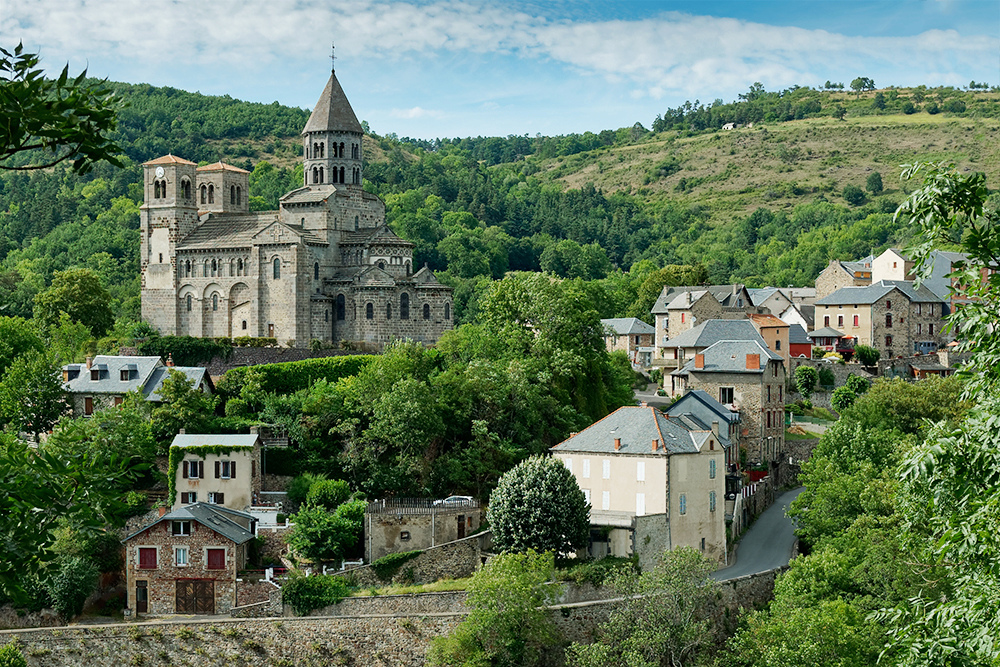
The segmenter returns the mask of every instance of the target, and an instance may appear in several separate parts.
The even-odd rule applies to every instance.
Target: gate
[[[176,580],[176,613],[205,614],[215,614],[214,597],[214,580]]]

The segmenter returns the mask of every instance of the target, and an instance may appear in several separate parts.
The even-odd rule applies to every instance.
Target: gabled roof
[[[702,389],[693,389],[686,393],[668,408],[668,413],[671,417],[686,414],[694,414],[704,423],[710,423],[714,418],[706,422],[704,415],[715,415],[721,423],[732,424],[740,421],[740,413],[730,410]]]
[[[175,164],[179,164],[195,166],[197,164],[191,161],[168,154],[168,155],[145,162],[144,165],[156,165]]]
[[[788,327],[789,325],[777,317],[771,314],[761,314],[751,313],[746,316],[759,327],[771,328],[774,327]]]
[[[601,320],[601,324],[616,335],[631,335],[654,334],[656,330],[652,326],[637,318],[610,318]]]
[[[925,286],[915,287],[913,281],[897,281],[883,280],[876,283],[864,286],[852,286],[844,287],[821,299],[816,302],[817,306],[832,305],[865,304],[869,305],[881,300],[894,290],[899,291],[903,297],[914,303],[941,302],[941,298]]]
[[[771,287],[765,287],[767,288],[747,289],[748,293],[754,306],[759,306],[777,293],[782,293],[777,288]]]
[[[91,373],[85,364],[70,364],[63,367],[64,370],[79,370],[79,376],[64,383],[67,391],[74,393],[121,394],[136,390],[142,390],[147,384],[155,369],[163,365],[159,356],[150,356],[146,357],[99,355],[93,358],[92,366],[100,370],[99,380],[91,380]],[[130,371],[128,380],[121,381],[121,372],[126,369]]]
[[[688,286],[665,286],[650,312],[654,314],[663,314],[668,311],[668,307],[675,299],[679,293],[698,292],[697,296],[692,295],[692,301],[702,297],[704,292],[708,292],[724,307],[739,308],[738,300],[747,288],[741,284],[734,284],[730,285]],[[677,301],[678,306],[683,302]],[[748,292],[746,299],[750,299]]]
[[[440,284],[433,272],[426,264],[413,274],[410,278],[417,284]]]
[[[812,344],[806,333],[805,329],[800,324],[791,324],[789,327],[789,344]]]
[[[765,372],[768,360],[783,361],[782,357],[768,349],[763,341],[745,340],[723,340],[715,343],[707,348],[701,353],[704,358],[704,367],[696,368],[697,359],[692,360],[681,369],[674,371],[671,375],[686,375],[691,372],[704,373],[730,373],[761,374]],[[759,369],[747,368],[746,356],[754,354],[760,355]]]
[[[765,342],[755,326],[748,319],[734,320],[713,319],[707,320],[669,340],[662,347],[695,348],[706,348],[721,340],[741,340],[754,341],[766,346]]]
[[[186,448],[204,446],[239,447],[253,447],[261,437],[257,434],[188,434],[178,433],[171,443],[171,447]]]
[[[391,286],[396,284],[396,280],[391,274],[375,265],[371,265],[364,268],[357,273],[354,278],[355,282],[362,285],[382,286],[387,285]]]
[[[326,201],[338,191],[335,185],[329,184],[322,185],[310,185],[295,189],[285,194],[278,199],[281,205],[291,204],[321,203]]]
[[[192,520],[204,526],[209,528],[238,545],[246,542],[254,537],[253,533],[234,521],[232,517],[244,518],[250,521],[254,520],[251,515],[208,503],[199,502],[179,508],[163,515],[153,522],[127,536],[122,542],[126,542],[141,533],[164,521],[185,520]]]
[[[697,453],[705,439],[705,434],[697,434],[654,407],[624,406],[583,430],[551,448],[554,452],[589,452],[613,454],[640,454],[646,456]],[[651,448],[652,440],[658,440],[660,444],[655,454]],[[615,450],[615,439],[620,439],[621,449]]]
[[[219,171],[228,171],[238,173],[249,174],[250,172],[235,166],[219,161],[209,165],[202,166],[197,168],[196,171],[200,172]]]
[[[253,245],[253,238],[255,234],[278,219],[276,212],[264,212],[244,215],[219,215],[211,214],[190,234],[181,241],[177,248],[179,250],[228,248],[235,247],[249,247]]]
[[[844,334],[830,327],[824,327],[822,328],[808,333],[806,337],[813,338],[842,338]]]
[[[203,382],[207,383],[210,389],[214,389],[214,384],[205,367],[199,367],[159,366],[153,372],[144,389],[144,394],[146,399],[154,402],[159,402],[162,400],[159,393],[162,387],[163,382],[169,375],[170,370],[178,371],[183,374],[191,381],[194,388],[198,388]]]
[[[341,238],[340,245],[358,245],[383,244],[407,246],[412,246],[412,243],[401,238],[386,224],[382,224],[377,227],[364,229],[357,231],[344,233]]]
[[[337,131],[351,132],[362,134],[363,130],[334,72],[331,72],[330,77],[305,126],[301,133]]]

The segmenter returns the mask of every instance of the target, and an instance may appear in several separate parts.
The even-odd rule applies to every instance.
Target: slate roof
[[[102,394],[122,394],[144,388],[156,368],[162,365],[160,357],[115,356],[99,355],[94,357],[92,365],[100,369],[100,376],[98,380],[91,380],[91,375],[85,364],[69,364],[62,368],[72,370],[79,370],[79,376],[64,383],[66,390],[73,393]],[[130,372],[128,381],[121,381],[121,370],[133,365],[136,369]]]
[[[895,281],[884,280],[865,286],[852,286],[844,287],[817,301],[815,305],[840,305],[869,304],[875,303],[883,298],[895,289],[900,291],[911,303],[942,302],[941,298],[925,286],[915,287],[913,281]]]
[[[733,284],[731,285],[687,286],[665,286],[650,312],[654,314],[663,314],[668,311],[668,307],[675,299],[679,293],[698,292],[697,296],[692,295],[694,300],[701,297],[706,290],[724,307],[738,307],[736,301],[746,288],[741,284]]]
[[[155,402],[159,402],[162,400],[159,393],[162,387],[163,380],[167,378],[170,370],[175,370],[185,375],[188,379],[192,381],[192,386],[196,388],[200,386],[202,382],[207,382],[210,388],[214,389],[214,385],[205,367],[199,367],[161,366],[154,369],[152,374],[144,389],[144,395],[146,399]]]
[[[844,334],[830,327],[825,327],[808,333],[806,337],[813,338],[818,338],[822,337],[829,338],[842,338]]]
[[[702,389],[693,389],[686,393],[668,408],[668,414],[673,417],[684,413],[700,415],[716,415],[720,421],[728,424],[740,421],[740,412],[730,410]],[[704,416],[699,416],[701,421],[707,423],[714,420],[710,418],[707,422]]]
[[[211,529],[238,545],[246,542],[254,537],[254,534],[232,519],[235,516],[253,521],[252,515],[207,503],[200,502],[185,506],[167,513],[153,522],[127,536],[122,542],[126,542],[141,533],[164,521],[183,520],[192,520]]]
[[[759,306],[770,298],[776,293],[780,292],[777,288],[771,287],[766,288],[748,289],[748,293],[754,306]]]
[[[665,342],[662,347],[706,348],[721,340],[743,340],[759,342],[763,346],[767,345],[754,325],[749,319],[735,320],[712,319],[704,322],[692,328]]]
[[[697,453],[707,437],[705,433],[696,433],[653,407],[625,406],[551,448],[554,452],[587,452],[617,454],[665,455],[691,453]],[[653,439],[660,441],[660,446],[655,454],[650,450]],[[621,448],[615,451],[614,442],[616,438],[621,440]]]
[[[295,242],[291,235],[297,235],[305,243],[316,245],[328,245],[325,241],[299,226],[280,222],[275,211],[260,214],[240,215],[225,214],[221,215],[211,215],[194,231],[185,238],[176,249],[180,250],[212,249],[238,247],[248,247],[267,243],[290,244]],[[281,240],[264,239],[259,235],[274,224],[279,224],[291,233]]]
[[[344,131],[362,134],[363,130],[334,72],[333,71],[302,132],[303,135],[313,132]]]
[[[246,447],[252,447],[261,437],[257,434],[184,434],[178,433],[173,439],[171,446],[185,448],[203,446]]]
[[[341,238],[340,245],[357,245],[376,242],[383,244],[412,246],[412,243],[399,237],[387,225],[383,224],[373,229],[368,229],[344,233]]]
[[[337,187],[328,183],[323,185],[310,185],[295,189],[283,195],[278,201],[282,204],[321,203],[326,201],[337,193]]]
[[[806,332],[802,326],[798,324],[793,324],[789,326],[789,344],[811,344],[811,340],[807,336]]]
[[[628,335],[655,334],[655,328],[638,318],[610,318],[601,320],[601,324],[607,329],[609,329],[617,335]]]
[[[762,341],[746,340],[723,340],[715,343],[704,350],[704,368],[695,368],[696,360],[691,360],[682,368],[672,373],[672,375],[686,375],[691,372],[706,373],[718,372],[725,373],[761,374],[765,372],[768,360],[782,361],[782,357],[768,349]],[[754,369],[746,369],[746,358],[747,354],[760,354],[760,368]]]

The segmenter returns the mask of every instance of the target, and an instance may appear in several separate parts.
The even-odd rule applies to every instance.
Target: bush
[[[215,355],[227,359],[231,356],[233,342],[227,338],[197,338],[189,336],[153,336],[138,345],[139,355],[148,356],[159,356],[166,361],[169,355],[177,366],[194,366],[200,363],[208,363]]]
[[[578,584],[590,583],[595,586],[600,586],[604,584],[606,579],[622,570],[628,570],[637,571],[637,562],[635,558],[608,556],[599,560],[581,562],[577,560],[561,559],[557,564],[556,579],[563,581],[572,581]]]
[[[882,178],[879,172],[873,172],[867,177],[866,188],[871,195],[879,195],[884,189]]]
[[[811,397],[818,379],[818,374],[815,368],[807,365],[802,365],[797,368],[794,373],[794,378],[796,386],[803,399],[807,400]]]
[[[818,381],[821,386],[826,387],[832,387],[835,383],[835,376],[832,370],[828,368],[821,368],[818,372]]]
[[[842,195],[845,200],[852,206],[860,206],[864,204],[866,200],[865,194],[860,187],[853,185],[848,185],[843,188]]]
[[[297,554],[312,561],[334,560],[342,558],[352,552],[357,545],[363,530],[363,518],[366,505],[365,501],[349,501],[339,506],[336,511],[330,512],[321,507],[306,506],[291,518],[294,525],[287,538],[288,545]]]
[[[27,667],[27,662],[20,650],[16,638],[0,647],[0,667]]]
[[[306,501],[307,505],[324,507],[326,509],[332,511],[348,500],[350,496],[350,489],[348,483],[343,480],[335,480],[325,479],[316,482],[310,486],[307,494]]]
[[[344,377],[354,376],[376,357],[369,355],[347,355],[341,356],[306,359],[300,361],[258,365],[229,369],[217,383],[217,393],[227,397],[235,397],[239,395],[248,373],[256,373],[260,375],[261,390],[266,393],[291,394],[302,389],[306,389],[319,379],[334,382]]]
[[[83,608],[84,602],[97,585],[99,575],[98,568],[87,559],[77,556],[62,559],[57,572],[44,584],[53,602],[53,608],[67,621],[79,614]]]
[[[326,479],[324,475],[306,472],[294,478],[290,483],[287,489],[288,500],[295,505],[300,505],[307,500],[309,492],[313,485]]]
[[[803,416],[805,411],[802,406],[796,402],[797,403],[790,403],[785,405],[785,411],[797,416]]]
[[[865,345],[857,345],[854,349],[854,356],[861,365],[870,367],[876,365],[880,358],[880,351],[873,347]]]
[[[330,575],[305,576],[298,571],[293,571],[285,583],[282,592],[284,602],[292,606],[296,613],[300,615],[307,615],[313,611],[338,603],[349,595],[350,591],[348,584],[344,579]]]
[[[389,554],[371,563],[371,567],[380,580],[387,583],[391,581],[392,579],[403,565],[421,554],[422,550],[413,550],[415,551],[401,552]]]
[[[287,476],[297,476],[301,471],[302,466],[301,463],[302,455],[299,450],[291,448],[267,448],[264,453],[266,464],[266,470],[268,474]]]

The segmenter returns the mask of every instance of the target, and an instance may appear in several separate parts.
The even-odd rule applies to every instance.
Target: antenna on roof
[[[335,44],[333,41],[331,44],[331,71],[335,73],[335,62],[336,58],[335,53]]]

